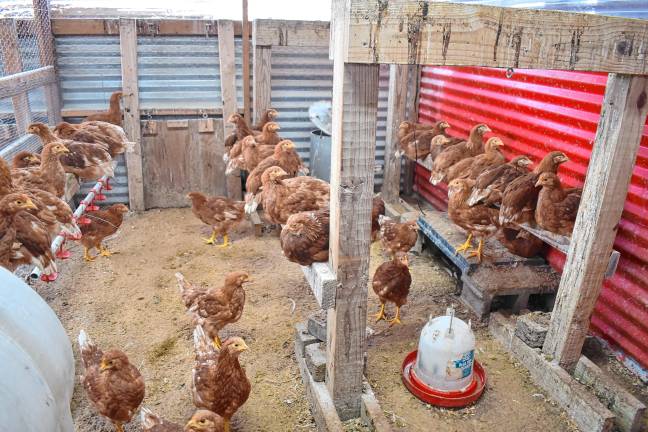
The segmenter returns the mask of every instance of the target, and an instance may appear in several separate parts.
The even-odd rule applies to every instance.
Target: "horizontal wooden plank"
[[[192,35],[213,36],[217,36],[217,26],[215,20],[193,19],[137,19],[137,35]],[[56,36],[71,35],[119,35],[119,19],[58,18],[52,19],[52,31]],[[242,26],[240,22],[234,22],[234,34],[239,37],[242,33]]]
[[[323,21],[296,21],[278,20],[260,19],[253,22],[252,38],[254,46],[286,46],[329,47],[329,35],[330,23]]]
[[[55,74],[53,66],[46,66],[41,68],[25,72],[22,72],[5,77],[0,78],[0,99],[15,96],[36,88],[44,86],[56,82]]]
[[[423,2],[416,0],[351,0],[350,13],[344,18],[348,35],[348,48],[344,61],[354,63],[381,63],[483,66],[509,68],[531,68],[612,72],[640,75],[648,74],[648,43],[648,21],[644,20],[588,14],[437,2]]]
[[[140,113],[143,117],[149,115],[154,116],[177,115],[195,116],[202,115],[222,115],[223,111],[221,107],[216,108],[158,108],[140,109]],[[62,109],[62,117],[85,117],[95,113],[104,112],[106,109]]]

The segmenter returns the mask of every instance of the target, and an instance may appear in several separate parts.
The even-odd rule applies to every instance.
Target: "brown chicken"
[[[401,252],[397,252],[391,260],[383,263],[377,268],[373,278],[372,285],[374,291],[379,298],[381,303],[380,311],[375,315],[376,322],[387,319],[385,313],[386,302],[393,302],[396,306],[396,313],[394,318],[388,321],[392,325],[401,323],[400,318],[400,310],[403,305],[407,303],[407,298],[412,280],[408,265],[409,265],[407,253]]]
[[[482,261],[484,240],[497,232],[498,228],[497,221],[499,213],[497,209],[492,208],[481,205],[469,206],[467,202],[475,182],[473,179],[455,179],[448,185],[448,215],[453,222],[468,233],[468,237],[465,243],[456,248],[455,253],[466,251],[472,248],[471,241],[473,237],[479,237],[479,242],[477,250],[469,254],[469,257],[476,257],[479,263]]]
[[[13,254],[15,250],[19,249],[22,245],[16,242],[16,231],[13,226],[9,225],[5,227],[3,223],[0,223],[0,266],[11,271],[15,270],[15,267],[13,263]]]
[[[259,145],[253,136],[248,136],[242,140],[242,157],[244,161],[244,170],[251,171],[258,166],[260,162],[269,157],[274,153],[275,146],[263,145]]]
[[[472,206],[481,201],[486,205],[500,204],[501,200],[501,196],[507,185],[517,178],[529,172],[528,167],[533,162],[526,156],[517,156],[509,162],[486,170],[477,177],[473,190],[468,200],[468,204]]]
[[[114,170],[111,157],[107,145],[85,143],[68,140],[59,140],[44,123],[33,123],[28,127],[28,132],[39,136],[44,144],[55,143],[60,143],[65,145],[69,151],[61,156],[60,160],[65,172],[73,174],[82,179],[88,181],[93,181],[98,179],[105,175],[109,177],[114,177]]]
[[[81,382],[89,399],[96,410],[103,416],[108,418],[113,424],[117,432],[124,432],[123,424],[130,422],[145,396],[145,382],[138,369],[130,363],[126,354],[119,349],[112,349],[104,353],[88,336],[85,331],[81,329],[78,340],[84,371]]]
[[[47,227],[39,218],[29,212],[38,209],[27,194],[21,193],[11,193],[0,199],[0,238],[12,244],[5,244],[3,248],[6,255],[3,260],[10,271],[15,270],[19,265],[28,264],[34,265],[40,269],[43,274],[45,280],[52,281],[57,278],[57,269],[51,249],[52,240]],[[11,232],[16,232],[12,237]]]
[[[428,124],[418,123],[410,121],[404,121],[400,123],[397,135],[400,143],[400,140],[409,134],[415,131],[419,131],[421,132],[435,128],[437,124]]]
[[[497,240],[510,252],[521,257],[530,258],[539,255],[545,248],[545,243],[541,240],[526,231],[504,227],[497,232]]]
[[[146,407],[141,408],[140,416],[143,432],[223,432],[224,428],[222,417],[208,410],[197,410],[185,426],[183,427],[179,424],[167,421],[156,415]]]
[[[476,156],[484,152],[483,141],[483,135],[492,130],[484,124],[478,124],[472,128],[468,141],[465,141],[448,147],[439,154],[434,161],[430,178],[430,182],[435,185],[445,180],[448,170],[454,165],[460,161],[467,158]]]
[[[227,122],[235,125],[235,130],[225,138],[225,147],[226,151],[223,157],[224,161],[227,162],[231,159],[240,156],[241,152],[241,146],[240,141],[247,136],[259,134],[251,129],[242,115],[236,113],[229,115]]]
[[[503,191],[500,209],[499,222],[501,226],[512,224],[516,224],[533,221],[534,217],[534,212],[540,188],[536,183],[540,175],[545,172],[556,173],[559,166],[569,160],[563,152],[555,151],[547,154],[533,171],[517,178],[509,183]]]
[[[182,299],[192,318],[193,324],[202,326],[217,347],[221,348],[221,342],[218,332],[228,324],[238,322],[243,312],[246,294],[242,284],[253,282],[246,272],[238,271],[230,273],[226,276],[222,287],[214,288],[197,287],[186,281],[182,273],[176,273]]]
[[[259,145],[272,146],[276,146],[282,139],[277,133],[278,130],[280,130],[280,126],[274,122],[267,122],[263,127],[261,134],[255,136],[255,140]]]
[[[12,170],[11,174],[15,188],[26,189],[40,189],[51,193],[59,197],[63,196],[65,192],[66,178],[65,172],[59,159],[64,154],[70,152],[62,143],[52,143],[44,146],[41,155],[41,166],[37,169],[32,168],[24,169]]]
[[[297,263],[304,266],[308,266],[316,262],[324,262],[328,261],[329,251],[329,221],[330,215],[328,209],[322,209],[317,211],[307,211],[294,214],[289,217],[281,232],[280,239],[281,245],[284,255],[289,261]]]
[[[253,130],[258,131],[262,131],[265,124],[275,121],[279,114],[275,109],[269,108],[264,111],[260,118],[258,124],[254,125]]]
[[[540,175],[535,186],[543,188],[539,192],[537,204],[535,211],[535,218],[537,225],[548,231],[558,234],[570,237],[573,230],[580,203],[582,192],[582,188],[576,188],[564,189],[557,175],[553,173],[547,172]]]
[[[418,227],[416,221],[412,221],[401,223],[396,222],[387,217],[383,216],[379,218],[381,242],[384,251],[392,257],[398,252],[407,252],[414,247],[418,238]]]
[[[415,129],[399,140],[400,148],[397,152],[396,156],[399,157],[404,154],[407,157],[412,160],[418,160],[425,159],[429,153],[431,141],[434,137],[445,133],[445,130],[451,126],[446,121],[439,121],[434,124],[432,128],[423,130]]]
[[[428,160],[433,163],[437,156],[443,151],[451,146],[458,144],[465,140],[459,138],[453,137],[449,137],[445,135],[438,135],[431,139]]]
[[[504,164],[506,160],[503,154],[500,152],[499,148],[505,145],[498,137],[492,137],[485,143],[485,153],[469,158],[463,159],[448,169],[446,176],[446,181],[451,181],[458,178],[466,178],[475,179],[483,172],[488,169]]]
[[[241,337],[232,337],[225,340],[221,348],[216,348],[210,342],[201,326],[197,326],[194,331],[195,364],[193,371],[193,402],[196,407],[207,409],[223,417],[224,421],[224,432],[230,432],[230,420],[235,413],[248,399],[251,389],[251,384],[239,362],[238,356],[249,348]]]
[[[294,143],[289,140],[283,140],[275,146],[274,154],[263,160],[259,164],[249,175],[246,182],[246,191],[250,194],[255,195],[259,190],[262,184],[262,174],[269,168],[275,166],[281,167],[291,177],[295,177],[299,171],[304,169],[303,163],[296,151]]]
[[[27,151],[21,151],[16,153],[12,159],[12,168],[15,169],[36,168],[40,167],[41,158],[38,154]]]
[[[265,218],[272,224],[285,224],[289,216],[299,212],[317,210],[324,208],[328,208],[330,188],[327,182],[313,177],[303,176],[288,178],[288,174],[281,168],[277,166],[267,168],[263,174],[262,179],[263,190],[259,195],[259,202],[263,206]]]
[[[381,216],[385,217],[384,216],[386,210],[384,201],[378,196],[374,196],[372,203],[372,208],[371,231],[371,239],[372,243],[377,240],[381,230],[380,221]]]
[[[60,122],[54,129],[54,133],[58,138],[63,139],[74,140],[73,141],[99,145],[109,152],[110,156],[114,157],[125,152],[126,148],[129,143],[124,133],[119,133],[115,126],[111,124],[112,128],[107,128],[108,123],[102,126],[96,124],[100,122],[88,122],[75,125],[65,122]],[[107,130],[113,131],[109,134]]]
[[[218,236],[223,236],[223,243],[218,247],[225,247],[229,246],[229,240],[228,233],[242,222],[244,218],[244,209],[245,203],[242,201],[235,201],[225,197],[217,196],[210,197],[198,192],[190,192],[186,197],[192,201],[192,213],[204,223],[212,227],[212,233],[210,237],[204,240],[206,244],[214,244]]]
[[[121,98],[123,95],[122,91],[116,91],[111,94],[108,111],[97,113],[86,117],[85,121],[102,121],[110,123],[115,125],[122,126],[122,116],[120,104]]]
[[[123,204],[115,204],[105,209],[88,213],[86,214],[90,219],[92,223],[80,226],[82,234],[81,242],[84,247],[84,259],[89,262],[94,260],[96,257],[91,256],[90,252],[95,248],[99,251],[99,255],[105,257],[113,255],[102,243],[106,238],[116,233],[122,224],[124,215],[129,211],[128,207]]]

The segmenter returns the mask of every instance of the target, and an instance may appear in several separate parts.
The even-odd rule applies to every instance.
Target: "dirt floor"
[[[76,341],[79,330],[84,328],[100,347],[118,347],[124,350],[145,377],[147,387],[144,405],[171,420],[184,422],[193,412],[190,392],[193,351],[190,321],[180,300],[174,273],[181,272],[192,282],[218,286],[228,271],[247,270],[257,282],[247,288],[247,301],[242,319],[224,330],[224,335],[241,335],[251,348],[240,357],[253,386],[250,399],[234,417],[233,426],[235,431],[306,431],[314,428],[293,352],[293,326],[318,309],[298,266],[284,259],[276,236],[253,237],[251,227],[245,226],[232,236],[234,244],[226,250],[204,245],[200,239],[209,231],[186,209],[171,209],[130,216],[115,239],[108,242],[110,249],[120,253],[89,264],[82,262],[79,249],[73,247],[74,257],[61,265],[61,279],[50,285],[37,284],[36,288],[57,312],[73,341],[77,360],[77,375],[81,372]],[[488,371],[488,388],[479,403],[466,409],[448,410],[427,406],[410,395],[401,384],[399,370],[404,356],[416,347],[420,330],[430,315],[439,315],[450,305],[456,305],[458,316],[467,321],[471,317],[454,296],[456,283],[434,259],[425,254],[412,259],[413,288],[402,312],[403,325],[390,328],[384,323],[367,323],[374,332],[370,338],[367,376],[384,411],[398,431],[575,431],[566,416],[531,381],[524,369],[511,361],[483,326],[475,326],[477,345],[476,357]],[[109,424],[93,412],[78,384],[72,407],[78,432],[111,431]],[[372,248],[372,271],[382,262],[378,247]],[[369,312],[373,313],[378,307],[377,299],[370,289]],[[135,420],[127,427],[127,431],[141,430]],[[348,424],[348,430],[365,430],[356,423]]]

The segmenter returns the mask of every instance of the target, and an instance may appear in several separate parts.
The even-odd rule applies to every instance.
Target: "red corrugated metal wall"
[[[536,162],[548,151],[561,150],[571,158],[570,162],[562,166],[559,173],[563,182],[571,186],[581,186],[584,180],[595,134],[607,78],[607,74],[537,70],[515,70],[511,77],[507,79],[505,70],[473,67],[424,67],[422,74],[420,97],[419,120],[425,123],[445,119],[452,125],[451,133],[465,137],[473,124],[485,122],[507,145],[503,148],[508,158],[520,154],[528,154]],[[644,133],[615,245],[622,255],[616,275],[605,283],[592,319],[591,329],[639,362],[644,368],[648,368],[648,125]],[[424,167],[417,165],[414,188],[437,208],[445,209],[447,205],[446,187],[433,187],[428,181],[429,173]],[[561,269],[566,257],[553,249],[547,258],[555,268]]]

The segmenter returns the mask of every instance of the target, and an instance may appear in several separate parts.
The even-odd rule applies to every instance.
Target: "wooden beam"
[[[589,164],[585,185],[570,244],[550,325],[543,349],[545,353],[552,355],[561,366],[571,370],[579,359],[594,307],[598,298],[618,228],[648,111],[648,77],[611,74],[608,79],[601,115]]]
[[[408,65],[390,65],[389,83],[387,109],[386,145],[385,146],[385,167],[381,195],[384,201],[392,203],[398,200],[400,192],[401,164],[401,158],[394,156],[399,147],[398,138],[398,132],[399,124],[406,119],[407,107],[408,79]]]
[[[648,21],[591,14],[583,14],[552,11],[411,0],[349,0],[350,16],[345,29],[348,33],[348,48],[344,58],[345,62],[483,66],[509,68],[526,68],[599,71],[641,75],[648,74],[648,46],[645,42],[648,38]]]
[[[258,19],[253,21],[253,32],[255,35],[255,41],[256,45],[273,46],[316,47],[329,47],[329,35],[330,23],[323,21],[296,21],[280,20]]]
[[[242,0],[243,11],[242,12],[242,46],[243,86],[243,115],[248,122],[251,122],[250,105],[250,35],[248,17],[248,0]]]
[[[9,18],[4,18],[0,20],[0,35],[3,39],[1,44],[4,74],[11,78],[11,75],[18,74],[23,71],[23,65],[16,26],[14,20]],[[12,102],[17,130],[20,135],[25,134],[28,126],[32,120],[31,110],[27,91],[12,96]]]
[[[407,97],[407,101],[406,105],[407,109],[407,120],[415,122],[418,122],[419,102],[419,93],[421,73],[422,66],[418,65],[409,65],[409,76]],[[416,163],[408,158],[404,158],[401,173],[401,177],[403,180],[403,194],[410,197],[413,193],[414,177],[414,171]]]
[[[271,106],[271,47],[267,46],[257,46],[254,47],[253,62],[253,101],[254,123],[258,122],[264,110]]]
[[[55,59],[56,59],[54,38],[52,33],[50,15],[50,7],[49,0],[33,0],[35,32],[39,48],[39,56],[41,66],[55,66]],[[44,88],[45,103],[47,108],[48,122],[51,126],[57,124],[62,120],[61,115],[61,101],[60,90],[58,80],[54,83],[50,84]]]
[[[366,349],[365,330],[366,325],[371,211],[373,194],[379,65],[342,64],[337,58],[334,64],[331,179],[330,264],[338,282],[334,308],[328,309],[327,324],[327,386],[342,420],[360,416],[362,385],[363,360]]]
[[[138,35],[187,35],[210,36],[217,36],[217,25],[214,20],[196,19],[139,19],[137,27]],[[58,36],[77,35],[119,35],[119,19],[96,19],[74,18],[56,18],[52,20],[52,28],[54,35]],[[242,33],[242,27],[241,23],[237,22],[233,24],[234,28],[234,35],[239,37]],[[248,32],[250,27],[248,23]]]
[[[140,115],[145,116],[200,116],[204,115],[213,116],[221,116],[223,112],[222,107],[218,107],[214,108],[152,108],[146,109],[140,108]],[[105,112],[105,109],[65,109],[61,111],[63,117],[84,117],[101,112]]]
[[[234,34],[234,26],[232,21],[224,20],[218,20],[218,34],[221,92],[223,108],[223,117],[225,120],[233,113],[238,112],[237,106],[236,85],[235,53]],[[242,197],[242,187],[241,183],[240,170],[238,170],[231,175],[227,176],[227,194],[229,198],[240,200]],[[223,141],[234,129],[234,125],[225,122]]]
[[[47,85],[55,82],[54,66],[47,66],[41,68],[15,74],[0,78],[0,99],[11,97],[28,92],[33,89]]]
[[[119,23],[120,31],[120,41],[122,76],[122,87],[123,95],[122,102],[124,106],[124,129],[130,140],[134,143],[133,148],[126,152],[126,160],[128,176],[128,184],[130,209],[134,211],[145,211],[142,163],[141,134],[138,83],[136,19],[121,19]]]

